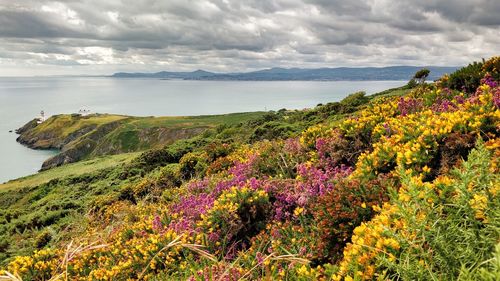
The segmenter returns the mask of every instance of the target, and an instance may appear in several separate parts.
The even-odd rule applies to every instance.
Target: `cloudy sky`
[[[468,62],[500,54],[500,0],[393,0],[342,1],[338,0],[84,0],[53,1],[41,0],[0,0],[0,76],[12,76],[66,74],[108,74],[118,71],[194,70],[199,68],[213,71],[246,71],[276,66],[289,67],[385,66],[390,65],[462,65]]]

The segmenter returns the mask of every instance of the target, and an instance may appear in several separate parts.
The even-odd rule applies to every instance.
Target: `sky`
[[[301,67],[306,68],[352,66],[427,65],[456,66],[500,54],[500,1],[496,0],[394,0],[341,1],[337,0],[155,0],[78,0],[58,1],[36,0],[0,0],[0,76],[65,75],[87,74],[91,75],[110,74],[120,71],[139,72],[205,70],[219,72],[249,71],[272,67]]]

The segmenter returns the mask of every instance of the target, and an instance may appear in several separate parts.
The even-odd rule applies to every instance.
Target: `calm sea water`
[[[31,150],[15,142],[16,134],[8,132],[18,128],[39,115],[40,110],[44,110],[49,115],[64,113],[74,113],[84,106],[93,112],[104,113],[114,113],[141,116],[165,116],[219,114],[223,113],[286,109],[299,109],[312,107],[320,103],[340,100],[350,93],[363,90],[369,94],[403,85],[405,81],[376,81],[294,82],[192,81],[132,79],[67,77],[61,78],[0,78],[0,183],[12,179],[36,173],[43,161],[56,152]]]

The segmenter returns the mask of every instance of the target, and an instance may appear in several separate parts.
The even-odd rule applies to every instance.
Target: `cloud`
[[[142,1],[122,0],[77,0],[59,1],[37,0],[0,1],[0,75],[28,75],[45,70],[53,71],[55,65],[60,66],[56,72],[103,74],[121,71],[191,70],[201,68],[214,71],[243,71],[277,66],[288,67],[326,67],[343,66],[422,65],[436,64],[447,65],[461,65],[471,61],[498,54],[500,31],[500,2],[493,0],[475,0],[467,1],[445,0],[398,1],[382,0],[349,1],[333,0],[201,0],[194,1],[178,0],[146,0]]]

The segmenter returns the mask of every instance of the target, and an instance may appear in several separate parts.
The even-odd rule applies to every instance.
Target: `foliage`
[[[271,121],[264,124],[256,128],[251,137],[251,141],[260,141],[265,139],[270,140],[279,138],[284,139],[291,137],[297,130],[291,125],[287,124],[283,124],[275,121]]]
[[[426,68],[422,68],[424,69],[421,69],[415,73],[413,79],[418,80],[418,83],[421,84],[425,83],[426,78],[427,78],[430,73],[430,70]]]
[[[491,258],[498,242],[500,201],[497,195],[499,183],[498,169],[491,165],[491,154],[481,142],[477,149],[471,152],[468,160],[460,170],[454,170],[453,177],[441,176],[430,182],[422,182],[422,175],[414,176],[409,171],[399,170],[402,181],[402,187],[392,195],[391,202],[375,208],[380,213],[367,223],[363,223],[355,229],[351,244],[346,247],[339,271],[340,275],[336,275],[334,279],[338,279],[342,276],[351,274],[354,278],[370,279],[377,273],[390,279],[447,280],[461,278],[461,272],[465,270],[470,274],[479,271],[489,271],[493,270],[488,263],[483,263]]]
[[[479,85],[480,81],[484,74],[482,70],[484,64],[480,62],[474,62],[465,67],[464,67],[453,73],[449,77],[445,77],[444,81],[447,87],[454,90],[463,91],[470,94],[474,92]]]
[[[365,92],[358,92],[350,95],[343,99],[340,103],[341,108],[343,108],[339,111],[342,113],[349,113],[355,111],[358,107],[367,103],[369,99],[368,98]]]
[[[101,279],[126,280],[375,280],[498,280],[500,209],[499,189],[500,129],[500,88],[493,72],[493,60],[487,74],[475,66],[451,75],[459,77],[466,72],[472,77],[481,76],[477,87],[470,92],[448,87],[446,78],[434,84],[425,84],[406,93],[402,89],[372,97],[357,93],[340,102],[324,104],[310,110],[270,112],[248,122],[216,127],[198,136],[147,152],[129,163],[79,176],[55,179],[50,182],[0,194],[0,225],[7,235],[0,236],[0,252],[4,261],[5,274],[13,274],[27,280],[46,280],[53,277],[71,280]],[[292,128],[283,135],[281,129],[255,134],[257,129],[268,128]]]
[[[395,184],[394,180],[387,175],[380,175],[378,179],[368,181],[364,183],[357,180],[343,180],[335,185],[334,189],[319,198],[314,210],[314,214],[318,227],[318,252],[322,255],[317,258],[328,258],[332,261],[338,260],[341,256],[341,251],[345,246],[355,227],[365,221],[368,221],[374,214],[372,207],[380,205],[388,200],[387,189],[394,188]]]

